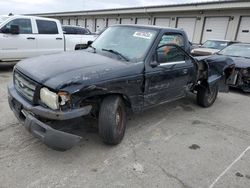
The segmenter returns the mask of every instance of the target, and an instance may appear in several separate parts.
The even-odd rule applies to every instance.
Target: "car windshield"
[[[9,18],[8,16],[0,16],[0,24]]]
[[[250,58],[250,45],[242,45],[236,44],[238,45],[232,45],[227,47],[219,52],[218,54],[222,55],[231,56]]]
[[[228,46],[228,42],[222,41],[217,41],[209,40],[207,41],[200,47],[205,48],[217,49],[221,50],[227,46]]]
[[[139,27],[121,26],[113,26],[115,27],[110,27],[108,28],[96,39],[92,45],[96,50],[97,51],[101,51],[107,53],[114,52],[112,53],[117,52],[122,56],[131,61],[136,62],[141,61],[145,56],[147,52],[155,38],[157,34],[157,31],[152,29],[148,29]]]

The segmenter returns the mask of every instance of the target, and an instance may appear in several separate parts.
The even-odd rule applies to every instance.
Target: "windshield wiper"
[[[229,56],[234,57],[243,57],[241,56],[233,55],[229,55]]]
[[[117,55],[124,59],[124,60],[128,61],[130,60],[119,52],[112,49],[102,49],[102,51],[106,51]]]

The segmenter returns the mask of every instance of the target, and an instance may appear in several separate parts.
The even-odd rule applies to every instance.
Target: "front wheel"
[[[120,96],[108,96],[102,101],[99,113],[99,120],[98,122],[99,134],[102,138],[104,143],[114,145],[119,144],[123,138],[125,133],[126,125],[126,115],[125,106],[123,100]]]
[[[197,101],[198,105],[202,106],[203,107],[210,107],[215,101],[217,97],[218,93],[218,85],[216,84],[212,86],[211,85],[209,90],[209,87],[204,86],[200,86],[197,91]]]

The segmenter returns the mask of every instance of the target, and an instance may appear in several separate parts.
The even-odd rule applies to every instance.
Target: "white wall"
[[[250,16],[250,10],[220,10],[198,11],[187,11],[167,13],[168,12],[160,12],[140,14],[125,14],[99,15],[97,12],[97,15],[91,15],[91,17],[87,15],[74,16],[75,19],[86,19],[86,24],[90,27],[93,32],[95,29],[96,20],[98,20],[98,25],[101,19],[105,20],[111,19],[117,19],[117,23],[126,24],[135,24],[138,19],[140,24],[141,20],[143,24],[147,24],[152,25],[155,23],[155,18],[168,18],[166,23],[163,24],[163,26],[168,26],[174,28],[178,27],[178,18],[196,18],[196,21],[193,36],[190,29],[188,35],[191,36],[192,42],[197,43],[201,43],[204,33],[205,21],[207,17],[221,17],[225,16],[229,17],[229,21],[227,29],[225,32],[225,36],[224,38],[229,40],[233,40],[237,39],[237,34],[239,29],[241,16]],[[73,14],[71,17],[67,16],[53,17],[64,21],[72,19]],[[102,21],[104,22],[98,27],[105,27],[106,21]],[[146,21],[145,20],[145,18],[149,19]]]

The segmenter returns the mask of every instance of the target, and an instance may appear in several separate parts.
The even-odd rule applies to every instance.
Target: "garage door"
[[[106,22],[105,19],[101,18],[97,19],[96,20],[96,32],[103,30],[106,26]]]
[[[80,26],[85,27],[85,20],[83,19],[78,19],[77,21],[77,25]]]
[[[237,40],[242,42],[246,42],[250,43],[250,17],[242,17],[241,19],[240,26],[238,32]]]
[[[137,18],[136,24],[145,25],[150,25],[151,23],[150,24],[150,19],[148,18]]]
[[[70,25],[74,25],[75,27],[76,23],[76,19],[70,19]]]
[[[196,25],[196,20],[198,19],[194,18],[178,18],[177,23],[177,28],[179,28],[183,29],[186,33],[188,37],[189,41],[193,41],[193,38]]]
[[[203,32],[202,42],[205,42],[206,40],[213,39],[221,39],[221,40],[225,39],[228,27],[229,21],[229,17],[209,17],[205,19],[205,26]]]
[[[69,20],[67,19],[63,19],[63,25],[69,25]]]
[[[86,28],[90,30],[92,33],[94,30],[94,20],[92,19],[87,19],[86,22]]]
[[[131,21],[131,18],[122,18],[121,20],[121,24],[134,24],[134,20],[132,19]]]
[[[114,18],[109,18],[107,22],[108,24],[108,26],[110,26],[114,25],[119,24],[118,19]]]
[[[154,25],[160,26],[163,27],[169,27],[170,25],[170,18],[155,18]]]

